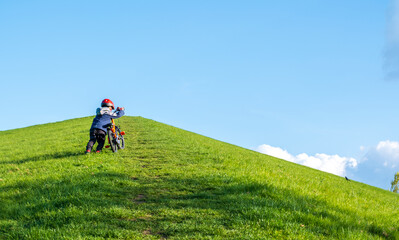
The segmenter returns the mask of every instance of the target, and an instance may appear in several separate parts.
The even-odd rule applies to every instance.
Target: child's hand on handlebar
[[[117,107],[117,111],[120,111],[126,109],[123,107]]]

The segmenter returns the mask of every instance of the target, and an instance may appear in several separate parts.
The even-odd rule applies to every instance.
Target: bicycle
[[[111,147],[111,149],[113,152],[117,152],[119,148],[120,149],[124,149],[125,147],[125,142],[124,138],[125,132],[123,131],[121,131],[120,127],[115,125],[115,123],[114,119],[111,119],[111,123],[109,125],[108,123],[107,131],[108,141],[109,145],[105,147],[107,148]]]

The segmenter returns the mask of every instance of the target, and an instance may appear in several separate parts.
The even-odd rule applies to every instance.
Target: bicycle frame
[[[125,135],[125,133],[124,131],[120,131],[120,127],[116,126],[114,119],[111,119],[111,123],[108,129],[108,143],[111,145],[107,145],[106,148],[112,147],[112,151],[115,152],[116,152],[118,148],[122,148],[123,150],[124,146],[124,142],[123,135]],[[112,135],[112,139],[114,139],[111,143],[111,139],[110,134]],[[117,146],[115,148],[113,144],[117,144]],[[122,147],[121,146],[120,144],[122,144]],[[113,142],[114,141],[116,142]],[[123,142],[120,142],[121,141]]]
[[[114,135],[116,131],[115,125],[116,127],[114,119],[111,119],[111,121],[112,125],[111,130],[113,133]]]
[[[111,119],[112,127],[111,126],[111,130],[115,136],[116,132],[116,127],[114,119]],[[122,135],[125,135],[125,132],[123,131],[119,133]]]

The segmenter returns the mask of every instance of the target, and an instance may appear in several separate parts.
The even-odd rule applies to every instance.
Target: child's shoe
[[[87,150],[86,149],[85,154],[87,154],[91,153],[91,150]]]
[[[97,150],[96,153],[101,153],[101,151],[99,150]]]

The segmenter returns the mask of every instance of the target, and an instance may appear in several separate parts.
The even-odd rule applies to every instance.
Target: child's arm
[[[112,119],[113,117],[113,119],[122,117],[125,113],[123,109],[125,108],[117,108],[117,112],[116,110],[111,116]]]

